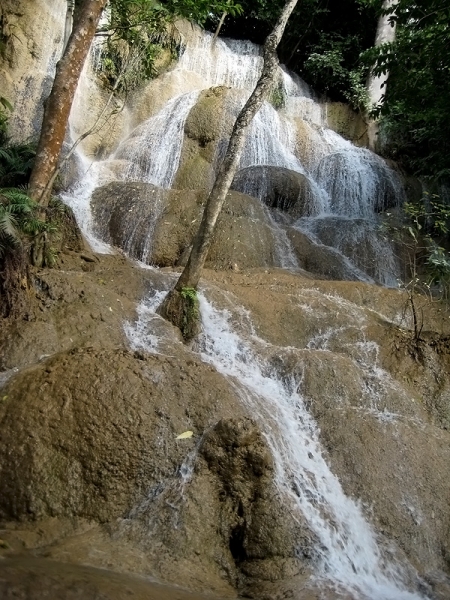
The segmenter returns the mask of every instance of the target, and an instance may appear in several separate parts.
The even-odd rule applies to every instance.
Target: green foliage
[[[120,92],[126,93],[157,74],[155,64],[163,49],[167,48],[174,54],[177,49],[167,24],[180,17],[202,24],[212,15],[225,11],[233,15],[239,14],[242,9],[234,0],[216,0],[212,2],[205,0],[170,0],[158,2],[151,0],[112,0],[107,21],[98,34],[104,36],[106,41],[101,50],[99,68],[104,74],[107,84]]]
[[[0,257],[4,257],[7,252],[13,251],[25,241],[43,233],[52,234],[56,234],[58,229],[55,217],[55,213],[66,209],[58,207],[59,205],[63,206],[60,201],[54,200],[50,205],[48,211],[53,213],[53,219],[43,219],[41,214],[42,208],[33,200],[28,196],[24,190],[16,188],[0,188]]]
[[[450,6],[447,0],[398,0],[391,18],[397,25],[397,41],[365,52],[363,58],[368,63],[374,64],[375,74],[390,73],[384,105],[378,113],[387,143],[387,155],[401,162],[407,169],[421,176],[445,178],[450,175],[450,74],[449,32],[450,28]]]
[[[180,329],[184,339],[187,340],[191,339],[198,332],[199,310],[197,291],[193,288],[186,287],[181,290],[180,295],[183,300],[183,311]]]
[[[22,190],[15,188],[2,188],[0,191],[0,257],[4,256],[6,252],[11,251],[21,245],[24,237],[32,236],[45,231],[53,231],[53,224],[44,221],[37,216],[38,212],[38,205]]]
[[[0,97],[0,146],[4,146],[7,143],[8,137],[7,135],[9,112],[12,112],[13,108],[7,99],[1,96]]]
[[[111,36],[102,47],[98,69],[103,76],[106,84],[109,88],[115,88],[118,93],[126,94],[136,88],[144,82],[156,76],[158,73],[155,67],[155,63],[166,43],[151,43],[147,35],[143,30],[141,37],[131,44],[126,43]]]
[[[23,143],[19,144],[10,144],[4,147],[0,146],[0,186],[11,187],[17,187],[26,183],[29,179],[35,156],[35,145],[28,143]]]
[[[377,6],[362,6],[360,0],[342,0],[338,2],[329,2],[329,0],[303,0],[291,16],[279,48],[280,60],[299,75],[319,93],[325,93],[332,99],[351,103],[354,108],[362,108],[366,103],[365,80],[369,68],[360,61],[361,52],[372,46],[375,38],[377,22]],[[248,39],[261,44],[277,18],[284,3],[283,0],[240,0],[245,13],[240,17],[228,20],[223,27],[223,35],[233,37]]]
[[[183,298],[189,300],[189,301],[192,306],[194,310],[198,308],[198,300],[197,293],[196,289],[187,287],[183,288],[180,293]]]
[[[339,93],[355,109],[363,110],[367,107],[368,99],[365,82],[369,70],[359,65],[352,69],[348,67],[351,61],[350,57],[354,47],[359,46],[356,36],[341,38],[335,35],[323,35],[320,45],[324,48],[321,52],[315,52],[310,55],[305,62],[304,68],[315,88],[328,93]]]
[[[269,98],[269,101],[276,110],[281,109],[285,107],[286,100],[284,90],[282,85],[279,85],[273,89]]]
[[[34,145],[29,143],[11,144],[8,137],[8,124],[9,114],[13,109],[12,105],[4,98],[0,96],[0,187],[18,187],[27,183],[30,175],[35,155],[35,149]]]
[[[407,266],[404,280],[401,284],[401,288],[407,293],[408,303],[413,318],[414,334],[414,340],[419,340],[423,324],[422,310],[424,302],[428,302],[437,295],[446,300],[449,300],[450,282],[450,255],[442,245],[447,243],[447,236],[450,230],[450,206],[442,202],[438,195],[426,192],[420,201],[405,203],[399,219],[397,215],[387,214],[388,219],[383,228],[387,237],[396,243]]]

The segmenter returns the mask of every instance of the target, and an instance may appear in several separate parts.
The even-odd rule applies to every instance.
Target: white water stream
[[[407,582],[414,570],[410,566],[407,572],[395,559],[395,550],[382,544],[364,516],[360,505],[345,495],[339,482],[325,462],[320,445],[317,426],[307,409],[300,391],[301,381],[292,376],[281,375],[262,358],[271,355],[281,356],[290,349],[271,346],[255,334],[248,313],[234,304],[232,310],[218,310],[202,293],[200,298],[203,332],[200,344],[202,360],[210,363],[234,384],[242,401],[264,435],[274,459],[276,484],[292,515],[300,521],[304,518],[318,539],[314,555],[315,576],[318,582],[323,581],[340,591],[350,593],[355,600],[424,600],[424,596],[408,590]],[[175,342],[155,334],[160,318],[154,312],[164,295],[162,291],[140,304],[138,323],[126,326],[126,333],[133,348],[140,348],[150,352],[165,352],[165,345]],[[376,366],[377,349],[373,343],[357,342],[354,349],[358,365],[367,371],[367,378],[372,381],[375,395],[389,393],[389,376]],[[340,333],[329,331],[326,337],[311,339],[311,351],[324,352],[328,338]],[[384,412],[379,412],[379,419],[396,418]],[[377,409],[375,400],[371,409],[376,415]],[[358,314],[358,329],[363,324]]]

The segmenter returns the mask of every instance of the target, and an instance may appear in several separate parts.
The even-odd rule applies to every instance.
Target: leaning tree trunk
[[[277,23],[265,42],[263,49],[264,62],[262,72],[257,84],[250,97],[236,119],[225,156],[206,204],[201,223],[193,242],[193,246],[186,266],[172,291],[167,296],[158,310],[160,314],[179,328],[185,339],[192,339],[199,331],[199,318],[195,295],[192,291],[197,289],[199,281],[212,241],[216,223],[238,167],[248,127],[270,92],[274,84],[278,65],[277,49],[289,18],[299,0],[288,0],[285,4]]]
[[[29,194],[34,199],[44,208],[48,205],[53,179],[53,175],[56,170],[62,147],[69,117],[77,85],[99,21],[107,0],[80,0],[75,3],[75,9],[73,17],[73,27],[62,57],[58,63],[52,89],[45,103],[44,116],[34,166],[31,174],[29,186]]]

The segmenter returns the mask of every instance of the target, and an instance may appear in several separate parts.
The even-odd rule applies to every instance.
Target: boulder
[[[308,202],[310,198],[310,185],[306,176],[297,172],[282,167],[268,166],[252,166],[240,170],[236,173],[231,188],[259,199],[265,203],[269,208],[274,208],[285,213],[294,220],[302,216],[308,216]]]
[[[183,264],[201,220],[206,194],[200,191],[163,190],[150,184],[134,182],[128,183],[114,182],[97,189],[92,196],[92,208],[98,232],[104,240],[122,248],[135,258],[162,267]],[[219,269],[256,267],[272,265],[274,260],[275,246],[274,236],[261,204],[255,199],[236,192],[230,192],[219,217],[213,243],[208,256],[207,265]]]
[[[287,234],[295,254],[299,262],[299,266],[308,272],[334,280],[347,280],[351,281],[364,280],[365,276],[363,272],[359,271],[346,257],[334,248],[327,246],[315,240],[309,235],[290,226],[287,230]]]
[[[344,217],[322,216],[324,217],[297,222],[296,227],[300,230],[304,225],[306,235],[311,234],[317,240],[320,247],[317,252],[324,252],[323,248],[328,246],[328,252],[336,256],[340,255],[346,261],[347,265],[356,267],[355,273],[359,270],[369,278],[386,285],[397,286],[397,275],[399,271],[398,261],[395,256],[389,243],[384,239],[380,230],[380,225],[371,220],[359,219],[351,219]]]
[[[178,171],[173,184],[175,189],[201,189],[210,190],[214,181],[217,160],[223,153],[230,135],[236,115],[236,98],[240,96],[240,92],[223,86],[218,86],[203,90],[200,94],[196,103],[191,110],[185,122],[185,136]]]
[[[292,517],[281,501],[275,485],[272,460],[266,444],[255,423],[248,418],[233,387],[209,365],[193,358],[180,344],[171,347],[172,358],[122,350],[76,349],[58,354],[12,378],[1,393],[5,399],[1,405],[2,432],[0,454],[2,488],[0,515],[2,519],[21,521],[24,525],[5,534],[12,544],[25,539],[28,547],[45,546],[45,556],[58,560],[88,561],[91,565],[158,575],[161,579],[196,587],[200,581],[216,592],[227,593],[251,577],[273,581],[307,572],[308,559],[299,555],[298,547],[312,545],[308,529]],[[176,437],[187,430],[193,431],[193,437],[180,440]],[[28,522],[38,521],[41,532],[38,536]]]

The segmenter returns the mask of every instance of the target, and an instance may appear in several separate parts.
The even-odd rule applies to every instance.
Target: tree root
[[[200,313],[198,307],[198,301],[195,290],[188,288],[183,288],[181,292],[176,289],[171,290],[167,295],[162,303],[157,309],[157,313],[180,329],[183,339],[187,342],[191,340],[198,335],[201,331]]]

